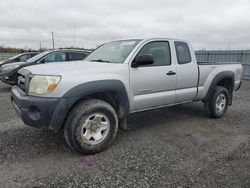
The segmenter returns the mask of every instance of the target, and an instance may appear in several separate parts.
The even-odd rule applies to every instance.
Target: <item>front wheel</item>
[[[205,102],[205,108],[209,115],[214,118],[219,118],[223,116],[226,112],[228,107],[229,94],[228,90],[224,87],[220,86],[216,86],[216,87],[213,94],[208,101]]]
[[[92,154],[100,152],[104,150],[110,146],[114,139],[117,133],[118,127],[118,119],[115,111],[113,107],[109,104],[104,101],[99,100],[95,99],[91,99],[82,102],[75,106],[69,115],[65,123],[64,129],[64,133],[66,141],[71,148],[81,153],[86,154]]]

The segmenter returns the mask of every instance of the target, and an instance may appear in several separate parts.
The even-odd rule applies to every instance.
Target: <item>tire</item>
[[[228,106],[229,97],[229,93],[227,89],[225,87],[221,86],[216,86],[212,95],[205,103],[205,109],[209,116],[213,118],[220,118],[226,113]]]
[[[98,153],[104,150],[109,147],[112,143],[117,133],[118,129],[118,120],[117,115],[114,109],[111,105],[104,101],[96,99],[90,99],[79,103],[72,109],[67,118],[64,125],[64,136],[67,143],[72,149],[77,151],[83,154],[93,154]]]

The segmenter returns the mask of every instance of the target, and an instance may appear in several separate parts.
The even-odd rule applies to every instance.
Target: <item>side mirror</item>
[[[133,61],[131,65],[133,68],[136,68],[142,65],[147,65],[152,64],[154,63],[153,56],[149,54],[142,54],[144,55],[140,55],[136,57]]]
[[[21,60],[19,57],[15,60],[18,62],[22,61]]]

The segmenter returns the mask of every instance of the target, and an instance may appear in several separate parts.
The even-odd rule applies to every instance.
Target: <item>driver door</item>
[[[170,104],[175,103],[176,93],[176,64],[171,62],[171,55],[170,46],[168,41],[153,41],[155,42],[150,42],[144,45],[138,53],[137,55],[149,54],[153,56],[154,64],[140,66],[136,68],[130,68],[130,83],[132,99],[133,102],[131,111],[139,111],[156,107],[163,106]]]

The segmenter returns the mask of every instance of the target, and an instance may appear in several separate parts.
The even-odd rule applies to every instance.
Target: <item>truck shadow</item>
[[[208,118],[204,110],[203,103],[199,102],[194,103],[186,104],[157,109],[149,111],[141,112],[133,114],[130,115],[128,119],[128,126],[129,130],[139,129],[145,127],[155,126],[157,124],[170,124],[175,122],[175,120],[179,120],[180,118],[184,121],[190,117],[195,118]]]
[[[9,162],[17,160],[28,160],[29,158],[40,157],[53,153],[59,155],[66,153],[75,156],[82,156],[76,152],[71,150],[67,145],[64,139],[63,135],[63,131],[56,131],[58,132],[51,131],[39,130],[34,128],[26,127],[20,127],[22,128],[7,131],[3,132],[0,131],[0,142],[1,146],[0,151],[0,162],[8,161]],[[192,104],[188,105],[182,105],[145,112],[138,113],[134,114],[129,117],[128,121],[129,131],[119,131],[113,147],[121,147],[124,138],[128,142],[128,137],[131,131],[138,131],[138,135],[140,129],[146,129],[146,131],[154,126],[158,126],[162,124],[166,124],[169,126],[176,126],[175,121],[181,118],[185,121],[185,119],[190,117],[195,118],[207,118],[203,110],[203,106],[200,104]]]

